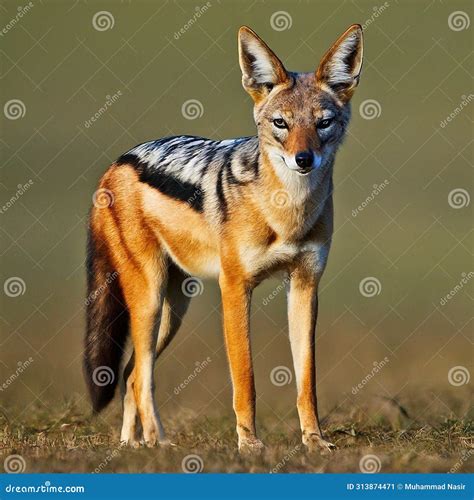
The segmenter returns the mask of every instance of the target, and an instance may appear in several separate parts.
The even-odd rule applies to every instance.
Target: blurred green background
[[[97,1],[2,3],[1,10],[1,115],[2,295],[0,355],[0,382],[9,381],[0,392],[1,407],[18,410],[18,418],[34,406],[47,406],[73,397],[87,408],[81,368],[85,288],[84,262],[86,218],[98,180],[112,160],[137,143],[171,134],[195,134],[219,139],[254,134],[251,101],[242,89],[237,54],[237,29],[245,23],[257,31],[291,70],[313,71],[327,48],[351,23],[358,22],[365,26],[365,63],[359,88],[354,97],[350,132],[339,154],[335,171],[335,238],[321,289],[317,347],[318,388],[322,416],[347,401],[355,407],[374,394],[408,400],[408,396],[430,390],[448,415],[465,413],[472,385],[472,281],[472,201],[473,62],[472,41],[473,4],[469,1],[299,1],[211,1],[207,2]],[[221,331],[220,295],[216,283],[205,282],[203,294],[194,299],[180,333],[159,361],[156,375],[158,400],[165,423],[176,407],[199,414],[218,412],[231,415],[231,391]],[[281,415],[291,410],[295,396],[294,382],[280,386],[272,384],[271,373],[276,366],[292,369],[287,333],[285,295],[277,278],[257,288],[252,309],[253,344],[259,411]],[[390,360],[356,395],[353,390],[385,356]],[[190,384],[177,395],[173,392],[208,357],[212,360]],[[181,110],[190,99],[200,101],[198,116],[189,120]],[[382,182],[387,186],[360,210],[360,206]],[[363,292],[366,277],[375,287]],[[462,403],[453,408],[447,393]],[[453,385],[452,370],[456,366],[458,375]]]

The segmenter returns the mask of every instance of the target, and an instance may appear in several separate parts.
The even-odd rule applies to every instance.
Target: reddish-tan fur
[[[234,391],[233,399],[240,449],[257,450],[263,446],[257,437],[255,422],[255,392],[250,344],[249,313],[252,290],[266,276],[281,269],[291,277],[288,310],[290,339],[298,391],[297,404],[304,444],[313,449],[332,447],[322,437],[317,414],[314,350],[314,334],[318,309],[317,289],[325,266],[332,233],[332,167],[321,174],[316,185],[308,189],[296,173],[275,169],[275,152],[281,151],[290,157],[307,150],[323,154],[324,141],[315,131],[314,122],[323,118],[325,99],[332,99],[333,105],[343,116],[358,79],[362,54],[360,26],[352,26],[327,53],[316,73],[299,75],[295,83],[269,48],[248,28],[241,28],[239,45],[244,86],[255,101],[255,113],[261,144],[258,180],[227,191],[227,216],[216,224],[216,214],[196,211],[188,204],[173,198],[141,181],[133,164],[113,164],[102,178],[99,188],[113,192],[113,203],[101,208],[94,207],[91,214],[91,231],[96,247],[104,250],[104,258],[97,263],[116,270],[129,318],[134,354],[125,371],[123,442],[136,443],[135,419],[140,418],[145,442],[150,445],[166,440],[155,408],[152,376],[155,357],[164,349],[176,332],[189,300],[180,295],[180,286],[186,274],[217,276],[222,295],[225,341]],[[339,46],[352,36],[360,46],[353,58],[353,79],[342,89],[334,90],[330,64],[336,65],[334,58]],[[260,82],[246,50],[261,52],[273,76],[272,87]],[[284,136],[266,123],[276,111],[290,124]],[[272,198],[280,191],[288,192],[288,202],[275,208]],[[262,71],[270,71],[264,64]]]

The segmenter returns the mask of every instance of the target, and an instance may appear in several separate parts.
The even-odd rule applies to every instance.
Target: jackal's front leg
[[[230,279],[224,275],[219,280],[222,296],[224,320],[224,332],[233,388],[233,404],[237,422],[238,443],[240,451],[249,452],[258,451],[263,448],[262,442],[256,437],[255,418],[255,396],[254,379],[251,355],[249,332],[249,314],[251,293],[245,283],[239,279]]]
[[[318,309],[317,286],[317,278],[312,272],[302,269],[296,269],[291,273],[290,288],[288,299],[289,333],[297,387],[297,406],[302,434],[302,442],[311,450],[328,450],[335,446],[323,439],[319,424],[316,393],[315,366],[315,331]]]

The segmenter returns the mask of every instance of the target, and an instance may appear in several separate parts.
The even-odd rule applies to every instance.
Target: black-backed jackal
[[[254,380],[250,347],[249,312],[252,290],[264,278],[276,271],[287,272],[289,284],[288,301],[289,333],[297,386],[297,405],[304,444],[311,449],[326,449],[333,446],[323,439],[318,420],[315,377],[315,329],[318,306],[317,290],[328,256],[333,228],[332,176],[335,154],[343,139],[350,117],[350,100],[359,81],[363,55],[361,26],[352,24],[327,52],[314,73],[295,73],[287,71],[274,53],[251,29],[242,26],[238,39],[243,86],[253,99],[257,136],[220,141],[188,136],[168,137],[136,146],[112,164],[100,181],[100,188],[113,193],[113,202],[104,207],[93,207],[90,217],[88,257],[88,289],[95,299],[87,301],[87,332],[85,340],[85,371],[94,409],[99,412],[112,399],[127,335],[131,333],[134,352],[124,371],[122,442],[137,444],[137,420],[141,421],[144,442],[149,445],[165,441],[164,432],[155,406],[153,372],[155,360],[176,334],[190,299],[182,293],[182,282],[188,275],[218,278],[222,296],[225,340],[233,388],[233,404],[236,416],[239,450],[257,450],[264,447],[256,435]],[[104,385],[95,381],[95,371],[104,366],[113,372],[113,383]]]

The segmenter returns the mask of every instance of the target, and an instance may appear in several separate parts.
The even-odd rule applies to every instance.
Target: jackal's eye
[[[281,118],[278,118],[273,120],[273,124],[278,128],[283,129],[289,128],[288,127],[285,121]]]
[[[329,119],[324,119],[318,122],[317,124],[317,128],[320,129],[325,129],[329,127],[332,123],[333,122],[333,118],[327,118]]]

